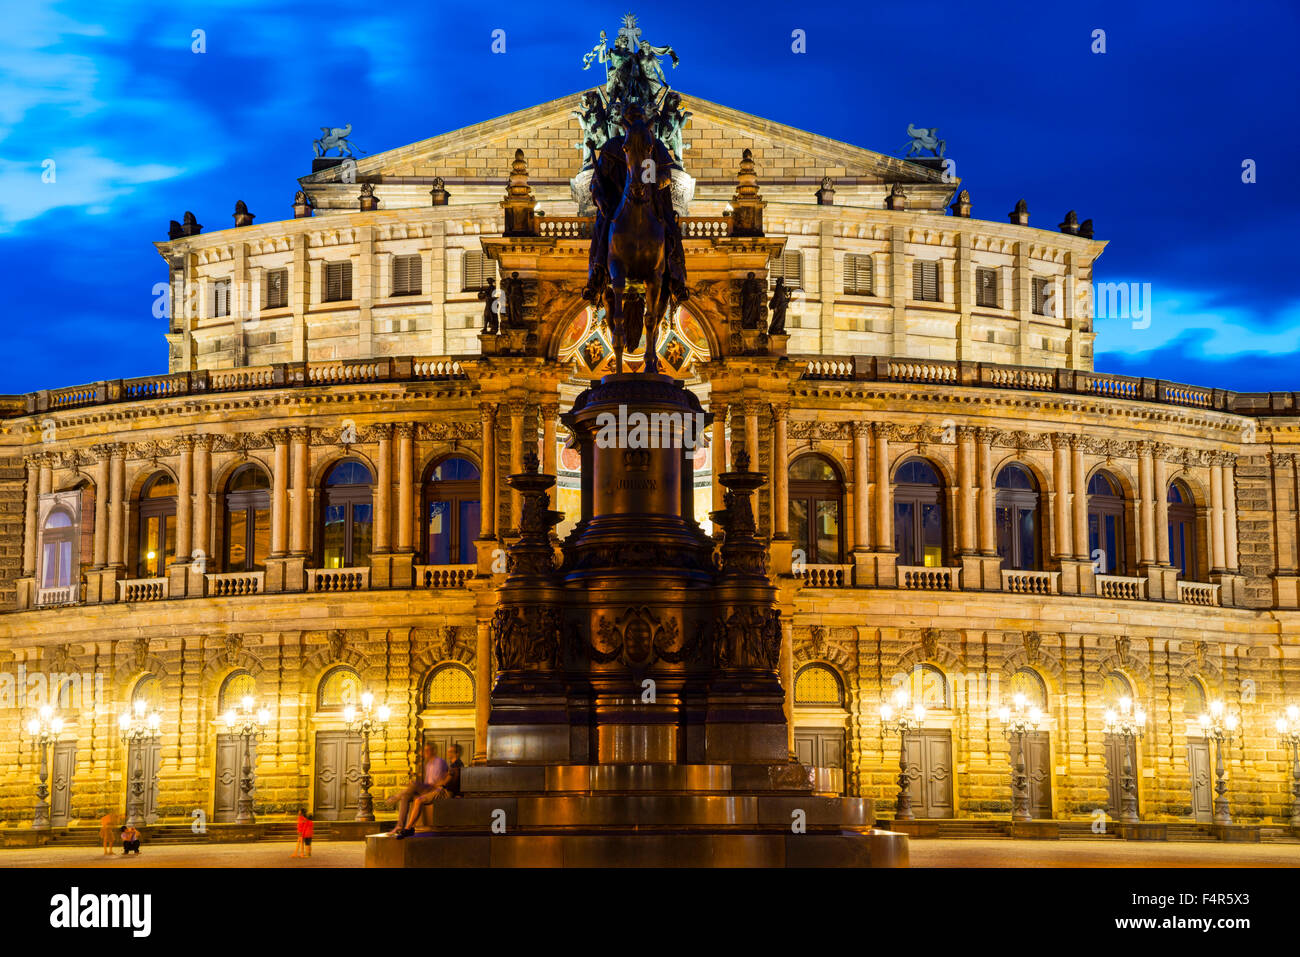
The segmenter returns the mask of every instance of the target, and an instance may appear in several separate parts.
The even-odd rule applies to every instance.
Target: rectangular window
[[[919,301],[940,301],[939,274],[939,263],[932,261],[913,261],[913,299]]]
[[[871,255],[860,255],[850,254],[845,256],[844,275],[844,290],[845,294],[864,295],[869,296],[873,294],[873,261]]]
[[[264,285],[265,297],[264,308],[271,309],[288,307],[288,269],[278,269],[266,271]]]
[[[1055,316],[1054,301],[1054,286],[1051,278],[1035,277],[1031,279],[1032,307],[1032,312],[1037,315],[1050,316]]]
[[[976,282],[976,303],[978,307],[998,308],[998,270],[990,268],[982,268],[976,270],[975,278]]]
[[[231,279],[221,279],[213,282],[212,317],[225,317],[230,315],[231,307],[230,301],[231,293]]]
[[[495,278],[495,264],[481,250],[466,250],[462,258],[462,291],[478,291],[487,286],[488,278]]]
[[[422,292],[421,271],[421,257],[417,254],[394,256],[392,261],[393,267],[392,296],[399,296],[418,295]]]
[[[786,288],[797,289],[802,289],[802,253],[798,251],[786,251],[770,263],[769,270],[769,287],[774,286],[778,278],[784,278]]]
[[[322,301],[329,302],[348,301],[352,300],[352,262],[327,263],[324,266],[324,276]]]

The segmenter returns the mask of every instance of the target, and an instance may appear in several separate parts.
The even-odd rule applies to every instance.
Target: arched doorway
[[[1029,810],[1033,819],[1048,819],[1052,817],[1052,779],[1050,731],[1044,729],[1030,732],[1024,736],[1024,756],[1025,772],[1028,778]],[[1011,676],[1009,692],[1012,697],[1023,693],[1029,706],[1039,708],[1045,717],[1048,712],[1048,696],[1046,683],[1038,672],[1032,668],[1022,667]],[[1020,744],[1018,738],[1012,737],[1010,758],[1012,766],[1016,766]]]
[[[337,665],[328,669],[318,681],[313,720],[315,727],[313,810],[317,819],[327,821],[353,820],[358,812],[360,795],[362,736],[347,727],[343,720],[344,708],[359,705],[362,691],[360,674],[348,665]]]
[[[1129,750],[1130,772],[1133,776],[1135,791],[1141,783],[1135,741],[1130,749],[1129,739],[1119,734],[1105,735],[1104,744],[1108,778],[1108,803],[1110,814],[1118,820],[1122,810],[1125,751]],[[1130,709],[1136,707],[1133,687],[1127,676],[1118,671],[1111,671],[1103,677],[1102,700],[1103,708],[1121,711],[1123,701],[1127,699]]]
[[[237,817],[241,778],[246,756],[256,781],[256,767],[255,754],[247,753],[249,748],[256,749],[256,742],[239,734],[224,732],[217,733],[214,767],[214,793],[213,821],[217,823],[231,823]],[[256,679],[247,670],[239,669],[228,674],[222,682],[218,695],[217,706],[218,726],[220,726],[220,716],[237,709],[246,701],[255,701],[257,692]]]
[[[461,759],[468,765],[473,759],[475,744],[474,709],[476,692],[474,678],[469,668],[460,662],[445,662],[433,668],[426,677],[421,688],[420,722],[423,742],[435,744],[439,755],[446,758],[449,747],[453,745],[459,747]]]
[[[1208,710],[1209,696],[1204,683],[1199,677],[1193,675],[1188,677],[1184,686],[1184,714],[1187,724],[1187,756],[1189,772],[1191,811],[1193,819],[1200,823],[1211,823],[1213,819],[1213,776],[1210,741],[1199,725],[1199,717]]]
[[[801,667],[794,678],[794,745],[797,758],[805,766],[830,770],[830,788],[840,794],[846,793],[846,729],[848,720],[843,683],[836,671],[828,665],[815,662]]]
[[[844,556],[843,512],[844,484],[836,467],[829,459],[817,454],[805,454],[789,465],[789,530],[795,550],[802,550],[806,564],[841,564]]]
[[[157,735],[145,738],[131,738],[125,757],[125,778],[128,791],[138,781],[142,786],[143,816],[147,825],[155,823],[158,816],[157,808],[159,788],[158,778],[161,761],[161,741]],[[162,710],[162,688],[160,679],[154,674],[145,674],[137,680],[128,699],[127,706],[137,717]]]
[[[909,780],[909,793],[915,817],[926,819],[941,819],[954,817],[953,783],[952,692],[946,676],[941,669],[930,663],[919,663],[908,674],[909,701],[923,705],[926,710],[925,725],[905,735],[908,764],[906,770]]]

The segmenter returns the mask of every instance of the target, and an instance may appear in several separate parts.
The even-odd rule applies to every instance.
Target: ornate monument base
[[[548,507],[553,476],[537,474],[535,454],[509,482],[521,498],[519,539],[507,549],[507,572],[490,625],[497,673],[488,720],[487,763],[462,770],[463,799],[431,801],[416,835],[401,839],[376,834],[367,838],[367,866],[907,866],[907,837],[875,829],[870,801],[827,794],[828,775],[790,760],[783,691],[778,676],[781,632],[774,588],[767,574],[767,545],[756,537],[751,497],[763,482],[743,450],[736,454],[737,471],[722,474],[726,507],[713,516],[724,533],[720,546],[704,534],[693,514],[692,457],[709,424],[697,398],[669,376],[639,373],[608,376],[581,394],[564,416],[582,460],[582,514],[556,562],[549,531],[563,516]]]

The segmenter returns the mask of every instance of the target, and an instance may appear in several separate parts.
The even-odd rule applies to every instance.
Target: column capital
[[[267,434],[274,446],[280,446],[288,443],[290,438],[290,429],[286,428],[275,428],[268,430]]]
[[[91,446],[91,452],[95,455],[98,460],[103,461],[110,459],[113,454],[116,447],[115,443],[99,443]]]
[[[528,401],[521,399],[511,399],[506,402],[508,411],[511,417],[521,417],[526,414],[528,407]]]
[[[1059,432],[1051,432],[1049,437],[1053,450],[1067,450],[1071,448],[1073,443],[1073,435],[1069,433]]]
[[[311,428],[303,426],[301,427],[292,427],[289,429],[291,441],[302,444],[310,444],[311,432]]]
[[[498,402],[481,401],[478,406],[481,417],[484,421],[489,421],[495,418],[499,406]]]
[[[203,433],[200,433],[190,436],[196,450],[211,451],[215,437],[214,435]]]
[[[401,440],[412,440],[416,436],[417,428],[415,424],[403,422],[391,426],[392,432]]]
[[[554,400],[548,399],[541,402],[540,406],[542,415],[550,419],[558,418],[560,406],[558,399]]]
[[[770,403],[771,414],[774,422],[780,422],[784,423],[788,416],[790,405],[788,402]]]
[[[374,424],[369,428],[374,441],[381,441],[392,438],[394,427],[392,423],[383,422]]]
[[[852,432],[855,438],[867,437],[871,434],[872,428],[872,424],[865,421],[858,420],[851,423]]]
[[[977,440],[979,436],[979,426],[959,425],[955,428],[959,440]]]
[[[986,446],[991,447],[999,432],[996,428],[984,426],[977,427],[977,441]]]

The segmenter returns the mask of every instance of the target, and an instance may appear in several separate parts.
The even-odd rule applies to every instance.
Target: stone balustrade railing
[[[369,589],[370,567],[358,567],[356,568],[321,569],[309,569],[307,573],[311,592],[348,592],[363,591]]]
[[[852,583],[852,565],[846,564],[805,564],[800,572],[796,572],[796,577],[802,577],[806,587],[813,588],[835,588],[846,587]]]
[[[431,589],[454,589],[463,587],[466,582],[474,578],[476,573],[476,566],[468,564],[464,565],[415,565],[415,579],[418,586]]]
[[[897,587],[904,590],[928,590],[951,591],[959,590],[961,569],[952,567],[897,566]]]
[[[252,572],[238,572],[211,574],[205,575],[206,595],[212,597],[240,597],[261,594],[265,589],[265,573],[258,571]]]
[[[1095,578],[1097,595],[1104,598],[1130,600],[1144,600],[1147,596],[1147,579],[1134,577],[1103,575],[1097,575]]]
[[[61,587],[37,588],[35,595],[35,606],[43,608],[74,604],[80,601],[80,585]]]
[[[125,602],[141,602],[163,600],[168,599],[169,583],[167,578],[157,577],[151,578],[122,580],[117,583],[118,589],[118,601]]]
[[[1059,593],[1059,571],[1007,570],[1001,572],[1002,590],[1018,594],[1050,595]]]
[[[1178,580],[1177,585],[1178,598],[1181,603],[1208,606],[1220,606],[1220,584],[1193,582]]]

